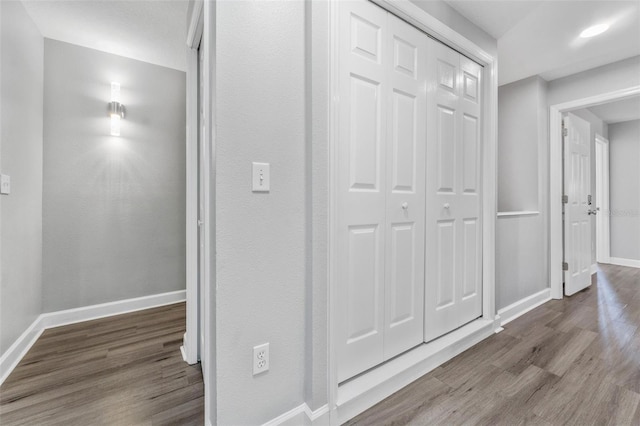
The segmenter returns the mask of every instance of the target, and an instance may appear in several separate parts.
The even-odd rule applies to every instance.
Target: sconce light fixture
[[[120,84],[112,81],[111,86],[111,102],[107,105],[109,105],[109,114],[111,118],[111,127],[110,134],[113,136],[120,136],[120,120],[124,118],[125,114],[125,107],[120,102]]]

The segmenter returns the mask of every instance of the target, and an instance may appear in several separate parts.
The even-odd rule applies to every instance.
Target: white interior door
[[[385,267],[386,237],[385,233],[387,152],[385,142],[387,131],[388,88],[386,68],[389,60],[384,46],[387,35],[386,20],[388,15],[383,10],[367,2],[346,2],[341,4],[339,27],[343,34],[340,45],[340,93],[339,144],[337,156],[337,196],[338,304],[337,311],[339,327],[338,364],[338,379],[342,381],[383,362],[383,331],[385,327]]]
[[[563,142],[564,156],[564,195],[568,197],[564,207],[564,258],[569,267],[564,273],[565,289],[565,294],[569,296],[591,285],[590,267],[591,263],[591,218],[589,201],[590,191],[590,123],[570,113],[564,118],[564,126],[567,132]]]
[[[480,113],[481,109],[481,66],[435,40],[430,40],[430,53],[427,58],[429,87],[427,123],[426,234],[425,320],[424,341],[430,341],[482,316],[482,292],[481,269],[482,254],[480,177],[481,143]]]
[[[596,169],[596,186],[595,203],[597,211],[596,220],[596,261],[602,263],[610,263],[610,257],[609,204],[609,141],[601,136],[596,135],[596,159],[595,163]]]
[[[386,150],[387,168],[385,284],[385,326],[383,338],[384,360],[389,359],[423,342],[424,276],[425,153],[426,145],[426,61],[428,39],[425,34],[391,14],[387,14],[388,31],[386,39],[388,88],[385,94],[387,98],[387,121]]]

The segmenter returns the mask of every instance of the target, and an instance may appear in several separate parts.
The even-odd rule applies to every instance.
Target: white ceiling
[[[126,1],[110,0],[22,0],[27,11],[44,37],[74,44],[154,64],[184,71],[186,70],[186,17],[188,2],[184,0],[132,0]]]
[[[640,95],[632,98],[617,101],[592,107],[588,108],[591,112],[608,124],[640,119]]]
[[[499,85],[505,84],[539,74],[544,80],[552,80],[631,57],[640,54],[640,1],[591,0],[537,1],[522,0],[494,1],[444,0],[468,19],[493,36],[498,39]],[[583,29],[599,23],[610,23],[610,29],[602,35],[589,39],[582,39],[578,36]]]

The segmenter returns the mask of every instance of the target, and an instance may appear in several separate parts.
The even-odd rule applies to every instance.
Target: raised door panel
[[[460,92],[458,114],[458,122],[461,130],[456,143],[461,148],[457,160],[459,165],[460,191],[457,195],[456,209],[453,213],[458,219],[461,230],[457,236],[458,248],[456,255],[459,260],[458,268],[460,272],[456,280],[458,298],[456,302],[458,312],[455,322],[452,326],[459,327],[477,318],[482,315],[481,260],[482,243],[481,238],[481,189],[480,180],[481,158],[480,134],[481,88],[482,67],[464,56],[460,55]]]
[[[388,91],[386,68],[391,61],[384,43],[386,35],[386,13],[369,2],[340,2],[339,7],[340,28],[349,30],[341,35],[339,81],[341,97],[339,119],[339,136],[337,158],[337,272],[338,302],[336,312],[338,324],[338,380],[343,381],[382,362],[384,337],[386,224],[385,211],[387,155],[385,141],[387,130],[386,116],[388,107],[385,95]]]
[[[386,199],[387,245],[386,265],[384,359],[389,359],[421,343],[423,339],[424,269],[424,220],[425,186],[424,169],[426,138],[426,77],[425,60],[427,52],[427,36],[405,22],[390,14],[388,20],[386,46],[392,61],[388,70],[387,152],[387,194]]]
[[[591,285],[590,267],[591,263],[591,217],[587,212],[592,206],[588,204],[588,198],[590,194],[590,140],[591,130],[588,122],[570,113],[564,118],[567,135],[564,139],[564,192],[568,197],[568,202],[565,206],[564,223],[564,257],[569,267],[564,275],[566,295],[571,295]]]
[[[426,193],[426,268],[425,291],[425,326],[424,341],[430,341],[459,327],[482,315],[481,252],[482,242],[480,209],[481,193],[481,138],[480,127],[481,83],[482,68],[478,65],[441,43],[430,40],[430,55],[427,60],[428,99],[427,106],[427,122],[432,124],[427,128]]]

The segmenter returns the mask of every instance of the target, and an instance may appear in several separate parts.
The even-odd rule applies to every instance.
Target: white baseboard
[[[508,323],[528,312],[545,303],[551,299],[551,289],[548,288],[518,301],[498,311],[498,315],[502,318],[501,325],[503,326]]]
[[[4,382],[9,375],[22,359],[44,331],[40,326],[40,317],[37,317],[34,321],[18,338],[6,351],[0,358],[0,385]]]
[[[49,313],[45,313],[41,315],[43,328],[51,328],[81,322],[138,311],[151,308],[182,302],[186,300],[186,289],[177,291],[111,302]]]
[[[337,405],[337,413],[338,424],[342,424],[416,380],[457,355],[495,333],[496,325],[495,321],[481,318],[434,341],[421,345],[410,351],[340,386],[338,390]]]
[[[148,309],[185,301],[186,290],[171,292],[89,306],[61,311],[40,314],[29,327],[0,358],[0,384],[2,384],[39,337],[45,329],[96,319]]]
[[[328,416],[329,412],[328,405],[325,405],[314,411],[305,403],[304,403],[263,424],[263,426],[275,426],[279,425],[286,426],[299,426],[303,425],[307,426],[324,425],[328,425]]]
[[[615,257],[611,257],[609,263],[614,265],[623,266],[629,267],[640,268],[640,260],[632,259],[619,258]]]

